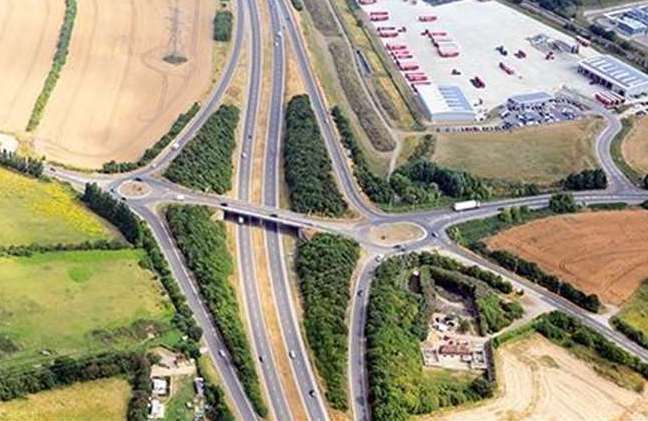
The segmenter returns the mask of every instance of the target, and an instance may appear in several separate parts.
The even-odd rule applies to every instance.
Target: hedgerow
[[[53,91],[60,76],[60,73],[66,61],[69,49],[69,45],[77,12],[77,0],[65,0],[65,8],[64,19],[59,33],[59,37],[51,68],[44,83],[44,85],[37,99],[31,114],[26,130],[31,131],[35,130],[38,126],[42,117],[45,108],[50,96]]]

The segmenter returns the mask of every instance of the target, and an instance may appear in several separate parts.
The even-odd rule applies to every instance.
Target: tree
[[[569,193],[558,193],[551,196],[549,203],[549,207],[553,212],[561,214],[562,213],[572,213],[577,211],[578,207],[576,203],[573,195]]]

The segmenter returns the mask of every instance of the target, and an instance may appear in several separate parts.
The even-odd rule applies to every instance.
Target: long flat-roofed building
[[[579,72],[616,93],[624,97],[630,97],[648,93],[648,75],[614,57],[609,55],[603,55],[584,59],[579,64]]]

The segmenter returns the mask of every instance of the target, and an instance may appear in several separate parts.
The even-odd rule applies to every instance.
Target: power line
[[[187,58],[182,53],[182,27],[181,12],[178,4],[178,0],[175,0],[173,6],[170,7],[170,16],[166,18],[170,23],[170,29],[169,27],[170,35],[167,49],[168,53],[164,58],[165,61],[172,64],[180,64],[186,62]]]

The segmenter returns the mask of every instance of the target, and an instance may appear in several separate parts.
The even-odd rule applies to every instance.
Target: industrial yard
[[[489,110],[506,103],[509,98],[516,95],[542,92],[553,94],[565,87],[591,98],[603,88],[578,71],[582,60],[605,57],[571,37],[498,2],[482,2],[474,0],[464,0],[433,6],[425,2],[405,2],[398,0],[365,0],[363,6],[389,54],[393,56],[403,75],[417,93],[433,121],[483,119]]]

